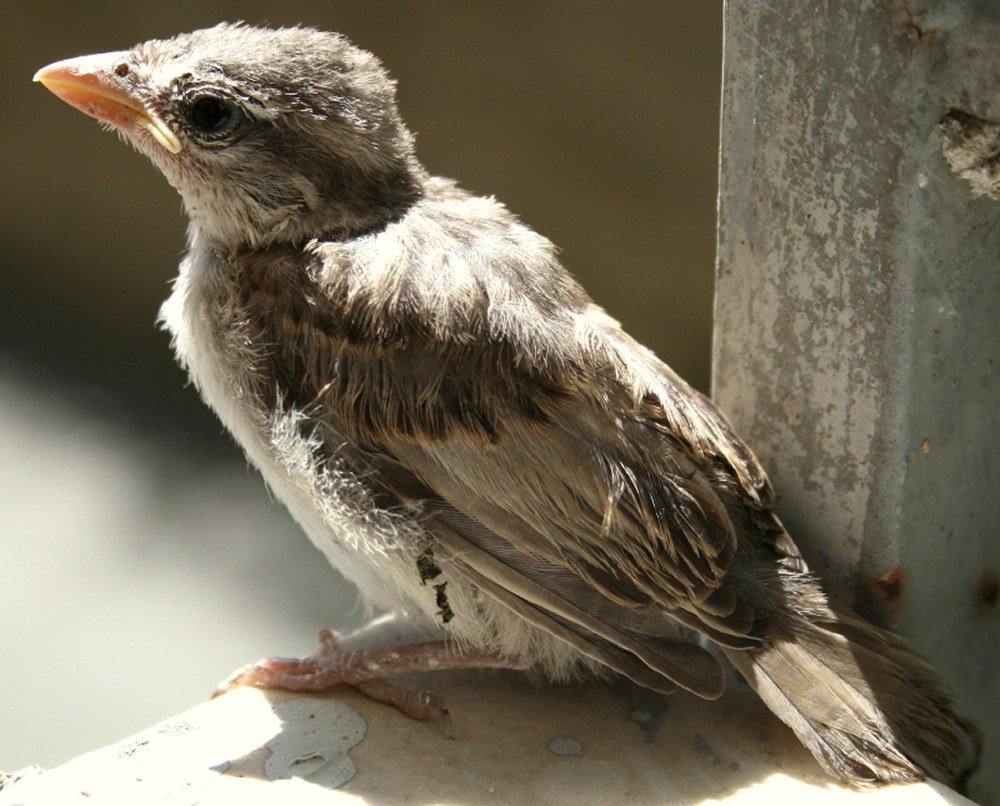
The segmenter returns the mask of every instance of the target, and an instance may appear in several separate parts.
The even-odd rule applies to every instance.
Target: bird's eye
[[[203,96],[195,101],[191,107],[190,116],[192,121],[197,127],[206,131],[217,131],[226,127],[235,113],[230,106],[218,99],[210,96]]]
[[[214,139],[227,134],[233,130],[242,122],[244,115],[241,108],[236,104],[213,95],[201,95],[191,102],[188,109],[188,118],[200,135],[209,139]]]

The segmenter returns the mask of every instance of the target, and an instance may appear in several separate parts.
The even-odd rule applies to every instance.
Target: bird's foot
[[[517,659],[494,652],[470,649],[461,649],[442,641],[387,646],[381,648],[342,652],[338,648],[338,634],[325,628],[319,632],[320,648],[316,654],[303,658],[267,658],[237,671],[218,688],[216,696],[237,686],[252,686],[298,691],[320,691],[341,684],[354,687],[375,701],[391,705],[412,718],[419,719],[437,716],[442,720],[446,736],[452,736],[448,708],[440,698],[427,692],[397,687],[383,678],[405,673],[455,669],[484,668],[523,668],[524,664]]]

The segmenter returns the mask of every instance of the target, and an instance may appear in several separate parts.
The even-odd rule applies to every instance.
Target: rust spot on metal
[[[933,44],[938,34],[938,30],[933,28],[925,30],[923,30],[916,26],[914,26],[915,37],[917,41]]]
[[[896,604],[900,601],[903,591],[902,573],[899,566],[895,566],[894,568],[882,575],[873,579],[872,584],[875,589],[884,600],[890,604]]]
[[[981,575],[974,590],[973,601],[973,608],[978,615],[985,618],[995,614],[1000,603],[1000,579],[995,573],[984,571]]]

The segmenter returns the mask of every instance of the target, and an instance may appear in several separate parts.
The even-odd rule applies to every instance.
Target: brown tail
[[[855,786],[922,781],[927,774],[953,786],[974,761],[980,739],[978,730],[955,713],[952,699],[942,678],[905,641],[839,608],[827,611],[829,619],[797,617],[790,636],[773,640],[764,650],[723,649],[726,655],[773,712],[788,725],[830,774]]]

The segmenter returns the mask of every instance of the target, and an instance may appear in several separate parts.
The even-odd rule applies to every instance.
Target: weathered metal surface
[[[732,0],[727,5],[721,157],[719,246],[714,378],[714,396],[763,460],[779,493],[778,511],[831,591],[873,619],[909,637],[949,677],[987,733],[1000,727],[1000,630],[997,611],[1000,540],[1000,202],[996,201],[1000,110],[1000,4],[985,2],[820,2],[777,4]],[[982,799],[1000,798],[1000,791],[981,774],[972,791]],[[1000,767],[996,741],[987,740],[984,769]]]

